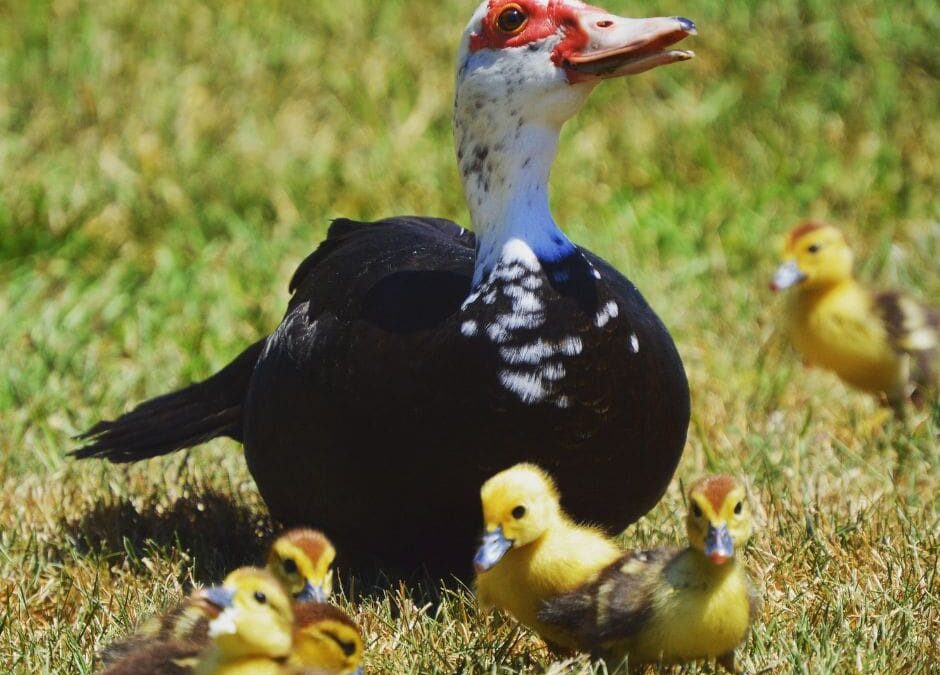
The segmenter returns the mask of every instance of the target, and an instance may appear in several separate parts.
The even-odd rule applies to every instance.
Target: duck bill
[[[329,595],[323,585],[317,585],[313,584],[308,580],[306,580],[304,587],[294,598],[299,602],[304,602],[323,603],[327,601]]]
[[[684,17],[662,17],[642,19],[634,19],[617,16],[592,7],[587,7],[578,14],[580,45],[573,45],[564,58],[569,81],[574,82],[612,78],[640,73],[659,66],[694,58],[694,52],[687,50],[671,50],[666,48],[690,35],[695,35],[697,31],[694,22]]]
[[[235,590],[224,586],[211,586],[208,588],[204,588],[193,594],[193,604],[197,606],[201,612],[207,616],[210,621],[217,618],[224,611],[231,608],[235,599]]]
[[[196,602],[205,614],[211,619],[218,617],[223,611],[232,607],[235,593],[234,589],[228,588],[223,586],[207,587],[197,592],[194,597]]]
[[[795,261],[791,260],[780,265],[775,272],[771,284],[772,291],[778,291],[786,289],[796,285],[806,279],[806,274],[800,269]]]
[[[512,548],[513,542],[504,536],[501,525],[493,530],[484,534],[480,545],[474,557],[474,568],[477,573],[486,572],[498,563],[508,551]]]
[[[727,524],[723,523],[716,527],[710,524],[705,539],[704,553],[714,564],[719,565],[723,564],[732,558],[734,554],[733,540],[728,529]]]

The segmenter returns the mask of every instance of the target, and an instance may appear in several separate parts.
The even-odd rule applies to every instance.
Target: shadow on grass
[[[197,483],[187,483],[179,497],[172,499],[149,496],[113,496],[88,505],[80,514],[63,518],[59,524],[60,531],[69,533],[68,541],[59,552],[59,559],[69,555],[90,556],[125,562],[134,568],[147,569],[146,558],[174,558],[183,553],[190,558],[193,579],[201,583],[215,583],[238,566],[263,564],[269,543],[284,527],[266,512],[238,501],[226,492]],[[383,598],[388,591],[405,587],[417,599],[437,605],[444,589],[452,590],[471,584],[467,575],[461,580],[449,575],[442,578],[421,570],[406,575],[390,574],[374,561],[344,560],[342,547],[338,547],[338,580],[348,599]]]
[[[218,581],[229,571],[239,566],[263,563],[266,547],[274,528],[270,517],[234,500],[231,495],[209,488],[192,487],[172,501],[146,498],[117,497],[95,503],[78,517],[66,517],[61,524],[63,531],[68,532],[75,552],[110,558],[123,558],[131,565],[145,567],[145,557],[174,557],[182,551],[192,559],[192,575],[198,582],[206,583]]]

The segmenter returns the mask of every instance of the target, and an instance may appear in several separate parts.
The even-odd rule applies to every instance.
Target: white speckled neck
[[[580,108],[592,88],[588,85],[569,85],[544,50],[552,43],[545,40],[537,49],[519,48],[467,55],[458,71],[454,115],[454,129],[460,173],[477,240],[477,256],[473,284],[479,286],[503,258],[508,243],[518,252],[518,242],[524,243],[540,261],[554,262],[577,250],[555,223],[549,209],[547,187],[562,124]]]
[[[558,141],[558,132],[532,126],[523,127],[511,138],[512,144],[474,141],[473,149],[491,147],[485,160],[477,162],[473,156],[460,163],[472,222],[478,238],[476,263],[473,284],[478,286],[506,254],[518,255],[523,246],[527,246],[538,260],[553,262],[574,252],[575,247],[556,224],[549,209],[547,184]]]

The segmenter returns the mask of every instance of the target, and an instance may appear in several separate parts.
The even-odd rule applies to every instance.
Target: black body
[[[377,560],[387,571],[405,571],[424,564],[433,572],[468,571],[481,524],[479,488],[487,477],[519,461],[537,462],[557,478],[565,509],[576,517],[618,532],[653,507],[669,483],[684,447],[690,411],[686,375],[668,332],[631,283],[599,258],[584,250],[526,275],[541,307],[536,325],[514,325],[494,338],[486,327],[512,314],[510,282],[491,278],[469,300],[475,257],[475,236],[447,220],[401,216],[371,224],[335,220],[324,243],[299,266],[290,284],[293,295],[281,326],[211,379],[151,401],[115,421],[100,423],[85,435],[92,442],[75,454],[127,462],[199,443],[220,434],[243,441],[250,470],[273,514],[286,521],[320,527],[336,542],[344,561]],[[536,363],[519,346],[564,342],[578,347]],[[501,381],[507,374],[531,381],[544,398],[526,401]],[[599,322],[598,311],[613,300],[620,312]]]

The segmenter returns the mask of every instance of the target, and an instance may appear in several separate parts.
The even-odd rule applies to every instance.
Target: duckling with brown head
[[[685,549],[662,548],[628,553],[603,570],[593,582],[547,600],[537,615],[540,621],[566,634],[578,648],[605,658],[611,665],[659,662],[676,663],[713,657],[734,673],[734,650],[743,642],[759,608],[758,596],[746,574],[740,553],[753,528],[744,488],[734,477],[712,476],[694,483],[689,492],[689,512],[686,520],[689,544]]]

